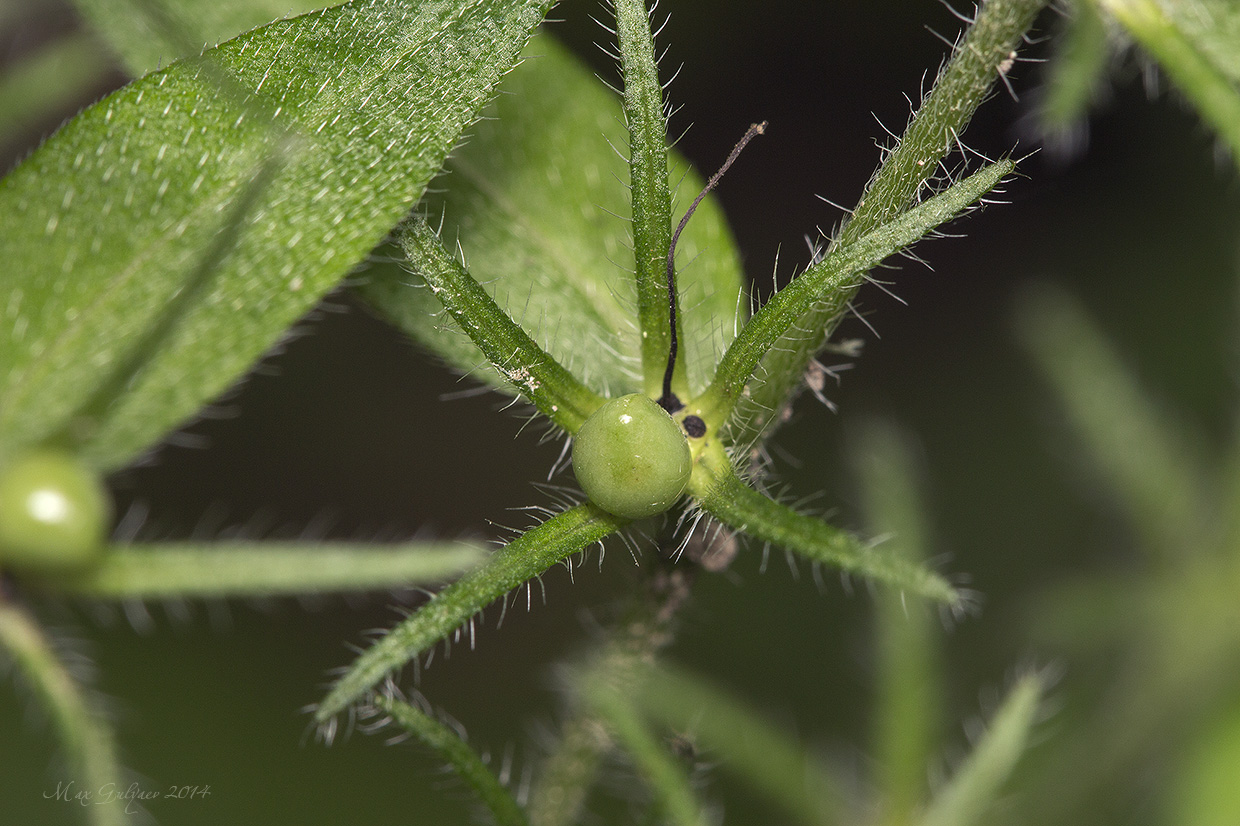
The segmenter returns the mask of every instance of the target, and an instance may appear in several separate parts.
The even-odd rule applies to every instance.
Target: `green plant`
[[[451,160],[447,191],[432,194],[396,234],[416,276],[373,270],[359,289],[375,307],[440,356],[497,388],[530,402],[557,429],[577,437],[573,460],[590,500],[553,514],[457,580],[360,656],[314,713],[325,734],[355,708],[396,721],[439,750],[476,788],[498,822],[523,822],[524,813],[474,754],[438,722],[391,691],[372,692],[386,677],[446,639],[463,637],[478,611],[610,534],[672,554],[705,519],[958,611],[966,598],[944,578],[890,544],[881,548],[782,505],[751,485],[751,457],[767,440],[870,269],[977,202],[1014,168],[1002,160],[956,182],[935,173],[989,87],[1011,68],[1016,49],[1042,3],[991,0],[842,228],[809,267],[747,320],[735,254],[717,211],[708,201],[685,233],[680,311],[669,325],[665,269],[672,233],[665,108],[645,8],[631,1],[616,4],[628,130],[610,130],[612,142],[630,147],[631,204],[582,135],[605,131],[608,100],[568,57],[543,40],[505,82],[507,95]],[[0,208],[14,217],[6,242],[11,327],[0,372],[0,465],[11,474],[31,452],[55,447],[104,471],[124,465],[222,390],[372,249],[421,197],[467,125],[473,123],[548,3],[504,2],[405,5],[360,2],[269,26],[142,79],[79,117],[0,184]],[[434,580],[477,561],[469,549],[410,546],[406,553],[258,546],[199,548],[108,543],[93,570],[69,573],[13,563],[0,628],[14,659],[55,717],[81,774],[94,787],[116,772],[110,734],[55,658],[25,607],[41,592],[111,598],[231,596],[378,587]],[[605,753],[618,744],[646,778],[667,819],[698,822],[699,805],[650,727],[661,702],[678,693],[730,720],[750,719],[686,677],[662,683],[641,664],[665,645],[689,587],[684,568],[645,552],[642,585],[599,656],[574,678],[579,704],[528,808],[536,822],[571,821]],[[694,468],[640,505],[580,476],[626,451],[610,432],[590,446],[591,418],[619,403],[638,403]],[[923,816],[957,822],[985,807],[1014,760],[1035,713],[1039,680],[1021,681],[977,764]],[[623,240],[584,205],[600,204],[632,219],[633,273],[617,279]],[[155,65],[148,34],[121,31],[115,40],[138,71]],[[912,818],[920,795],[895,782],[891,823]],[[826,792],[801,813],[810,821],[838,815]],[[93,172],[104,185],[48,192],[47,180],[80,181]],[[178,35],[194,24],[155,13],[156,33]],[[799,760],[798,749],[773,735],[762,752]],[[690,502],[681,521],[663,516],[684,490]],[[715,748],[745,756],[722,736]],[[49,269],[48,248],[64,254]]]

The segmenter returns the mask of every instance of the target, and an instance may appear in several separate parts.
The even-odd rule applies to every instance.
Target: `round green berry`
[[[0,468],[0,567],[43,572],[61,571],[87,566],[101,555],[110,517],[110,500],[98,475],[70,454],[48,450],[24,454]]]
[[[690,477],[692,458],[685,434],[665,410],[645,395],[634,394],[607,401],[585,421],[574,437],[572,452],[573,469],[579,483],[590,500],[599,507],[620,517],[637,519],[667,511],[682,496]]]

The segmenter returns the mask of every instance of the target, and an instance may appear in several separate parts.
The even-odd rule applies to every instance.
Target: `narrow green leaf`
[[[119,55],[132,76],[138,77],[261,25],[335,4],[327,0],[186,0],[74,0],[74,4],[85,19]]]
[[[887,823],[908,824],[927,796],[927,771],[939,742],[943,679],[938,641],[940,627],[936,613],[923,601],[884,589],[875,594],[875,629],[877,660],[873,746],[878,800]],[[859,468],[866,521],[872,531],[892,536],[884,544],[884,550],[918,564],[927,559],[927,530],[907,438],[890,425],[871,424],[856,441],[854,453]]]
[[[630,179],[638,320],[641,333],[641,360],[644,392],[653,398],[659,398],[670,347],[669,296],[666,280],[666,263],[671,237],[671,201],[667,171],[667,133],[662,87],[659,80],[649,16],[643,0],[615,0],[614,8],[624,81],[624,113],[629,135]],[[674,376],[682,386],[675,389],[684,394],[683,375]]]
[[[101,789],[122,789],[122,772],[116,753],[114,738],[106,719],[93,707],[84,691],[57,656],[53,645],[37,622],[19,606],[0,595],[0,666],[6,653],[43,708],[51,717],[72,773],[80,791],[96,795],[83,813],[92,826],[119,826],[132,822],[126,811],[126,801],[118,797],[107,799],[98,794]]]
[[[0,455],[57,432],[156,320],[189,278],[245,184],[276,154],[284,163],[252,210],[236,244],[170,340],[156,352],[88,436],[85,457],[104,467],[120,466],[229,385],[382,238],[420,196],[461,132],[476,116],[549,4],[549,0],[486,0],[423,2],[412,8],[392,0],[356,0],[343,6],[267,26],[136,82],[83,112],[0,183],[0,206],[7,223],[0,247],[6,266],[0,277],[4,324],[0,337]],[[249,97],[239,101],[231,89],[247,89]]]
[[[673,731],[685,732],[737,779],[747,784],[793,818],[809,826],[827,826],[852,822],[844,785],[838,782],[827,766],[788,734],[764,719],[762,715],[704,679],[665,663],[644,669],[633,696],[639,710]]]
[[[1038,675],[1030,675],[1021,679],[1012,689],[990,722],[988,730],[953,776],[951,780],[933,799],[919,822],[919,826],[969,826],[980,823],[998,796],[1004,784],[1027,747],[1031,730],[1036,723],[1043,689],[1042,680]]]
[[[574,826],[580,822],[581,813],[600,772],[603,757],[614,745],[592,708],[578,707],[572,710],[572,715],[561,728],[553,750],[540,765],[528,806],[531,823],[535,826]]]
[[[487,605],[543,573],[550,567],[620,529],[625,522],[588,504],[574,507],[529,530],[499,550],[482,566],[471,571],[431,599],[428,603],[366,650],[337,682],[315,712],[315,721],[324,726],[375,686],[379,681],[440,641],[461,633],[461,628]]]
[[[679,826],[704,826],[705,821],[684,768],[678,764],[665,745],[652,734],[631,697],[632,675],[627,668],[619,674],[612,669],[603,668],[594,670],[582,676],[579,687],[586,701],[595,708],[619,744],[631,758],[653,791],[667,822]]]
[[[1024,345],[1052,387],[1076,431],[1120,499],[1129,519],[1140,531],[1147,551],[1173,559],[1201,550],[1215,502],[1198,437],[1188,427],[1154,405],[1115,352],[1076,302],[1048,286],[1028,293],[1018,309],[1017,330]]]
[[[480,756],[470,747],[456,730],[427,713],[405,702],[384,696],[377,696],[372,700],[377,709],[390,717],[394,723],[409,732],[425,745],[438,753],[473,790],[492,816],[497,826],[528,826],[529,820],[509,791],[494,775]]]
[[[811,561],[829,564],[849,573],[865,577],[943,603],[954,609],[962,608],[963,596],[940,575],[901,555],[875,549],[852,535],[821,520],[798,513],[746,485],[735,473],[721,448],[717,447],[699,458],[689,487],[701,508],[720,521],[757,540],[773,543],[793,551]]]
[[[1015,168],[1008,159],[989,165],[928,200],[888,221],[848,244],[834,247],[828,255],[778,292],[749,321],[719,362],[714,382],[694,405],[705,422],[716,427],[725,422],[741,400],[752,398],[745,392],[760,362],[766,368],[766,357],[778,351],[792,329],[796,331],[815,307],[838,301],[841,295],[851,295],[864,279],[864,273],[891,255],[897,253],[979,200]],[[752,406],[739,409],[737,421],[731,423],[733,444],[747,444],[768,424],[772,408],[749,414]]]
[[[900,214],[923,193],[931,176],[937,175],[940,161],[956,148],[974,112],[1001,74],[1006,71],[1039,11],[1047,4],[1047,0],[988,0],[981,4],[974,20],[913,117],[895,149],[889,153],[837,239],[833,240],[832,247],[850,246]],[[742,404],[740,420],[754,423],[739,442],[744,443],[758,436],[771,413],[785,404],[800,382],[811,359],[820,351],[862,283],[860,278],[822,300],[793,324],[765,356],[750,394]]]
[[[1135,40],[1155,57],[1179,89],[1191,100],[1202,116],[1229,147],[1234,162],[1240,167],[1240,17],[1240,11],[1234,2],[1222,0],[1196,0],[1190,3],[1162,0],[1095,0],[1101,8],[1113,15]]]
[[[433,293],[499,372],[547,417],[573,434],[604,401],[583,385],[541,348],[495,304],[494,300],[444,248],[435,232],[420,219],[407,222],[399,232],[401,243],[417,274],[425,280]]]
[[[1094,103],[1112,54],[1112,47],[1102,16],[1094,6],[1087,2],[1076,2],[1069,5],[1064,30],[1058,38],[1055,51],[1048,66],[1038,107],[1038,126],[1050,139],[1060,142],[1071,142],[1073,135],[1083,129],[1090,105]]]
[[[470,272],[538,345],[602,396],[641,392],[641,336],[635,313],[637,298],[629,263],[632,259],[626,161],[615,150],[628,142],[620,102],[576,59],[546,36],[533,39],[521,64],[504,81],[504,90],[453,156],[423,204],[433,226],[443,214],[442,237],[449,248],[459,244]],[[716,200],[706,199],[680,240],[680,259],[689,262],[677,277],[682,300],[684,371],[692,393],[702,391],[735,330],[743,275],[732,237]],[[464,335],[445,332],[456,324],[434,314],[439,304],[429,290],[409,288],[407,274],[386,266],[367,271],[362,295],[416,340],[471,374],[487,360]],[[692,197],[704,185],[697,174],[679,172],[686,163],[672,152],[672,175]],[[477,371],[479,377],[508,391],[507,382],[495,372]]]
[[[444,581],[485,560],[482,548],[454,543],[413,543],[384,548],[362,545],[215,542],[208,545],[181,543],[109,547],[100,565],[88,573],[47,582],[47,587],[61,593],[112,599],[224,598],[399,588]]]

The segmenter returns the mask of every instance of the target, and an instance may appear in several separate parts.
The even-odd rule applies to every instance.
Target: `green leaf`
[[[528,826],[529,820],[509,791],[488,768],[485,761],[468,745],[457,730],[423,711],[403,701],[384,696],[376,696],[373,701],[376,708],[446,760],[452,768],[474,791],[491,814],[497,826]]]
[[[826,765],[788,734],[764,719],[761,714],[702,678],[667,664],[644,668],[632,694],[639,710],[673,731],[689,733],[694,741],[720,761],[722,768],[766,797],[772,804],[808,826],[824,826],[854,822],[847,804],[846,785],[840,783]]]
[[[454,543],[413,543],[385,548],[356,545],[215,542],[205,546],[185,543],[109,547],[100,565],[82,576],[59,576],[46,587],[62,593],[112,599],[225,598],[398,588],[443,581],[485,560],[482,548]]]
[[[1043,687],[1041,676],[1029,675],[1018,681],[991,720],[987,731],[949,782],[933,799],[919,822],[919,826],[968,826],[981,822],[1001,791],[1004,783],[1027,748],[1031,730],[1037,721]]]
[[[653,791],[667,823],[677,826],[702,826],[706,823],[684,768],[678,764],[666,746],[655,737],[643,719],[632,697],[635,677],[628,668],[619,670],[604,667],[594,669],[579,678],[579,689],[585,699],[597,712],[620,746],[626,751]]]
[[[227,39],[280,18],[290,17],[335,4],[326,0],[185,0],[74,0],[74,4],[82,15],[121,57],[124,64],[135,78]]]
[[[1083,130],[1089,107],[1094,101],[1107,69],[1112,53],[1110,39],[1102,17],[1096,8],[1088,2],[1074,2],[1067,10],[1068,19],[1047,69],[1041,97],[1038,103],[1038,126],[1051,140],[1070,143],[1075,132]]]
[[[852,535],[821,520],[798,513],[746,485],[736,474],[720,447],[715,446],[700,456],[690,483],[690,491],[696,498],[700,507],[720,521],[753,538],[789,549],[811,561],[829,564],[849,573],[865,577],[946,604],[955,610],[963,606],[963,596],[941,576],[901,555],[875,549]]]
[[[989,0],[981,4],[974,20],[919,107],[895,149],[889,153],[831,248],[849,246],[898,216],[923,194],[931,177],[938,174],[940,161],[957,147],[973,113],[1012,59],[1046,0]],[[858,280],[828,296],[798,320],[763,357],[762,366],[748,396],[741,405],[739,420],[754,423],[738,442],[744,444],[757,436],[773,411],[783,407],[801,380],[811,359],[819,352],[846,310],[862,281]]]
[[[143,79],[108,97],[73,120],[0,184],[0,210],[7,219],[0,249],[6,263],[0,282],[5,321],[0,338],[0,455],[63,430],[74,414],[131,352],[212,252],[213,239],[238,199],[254,195],[247,182],[277,158],[275,178],[262,189],[194,305],[156,351],[137,354],[141,369],[101,420],[74,424],[86,458],[106,468],[123,464],[227,387],[379,241],[421,195],[461,132],[476,116],[548,5],[548,0],[482,0],[420,3],[412,9],[391,0],[356,2],[265,27]]]
[[[54,645],[36,621],[27,612],[0,594],[0,666],[4,666],[6,653],[39,701],[41,708],[49,714],[56,730],[70,770],[81,791],[93,793],[105,788],[122,789],[122,771],[117,757],[114,737],[106,720],[54,651]],[[92,826],[118,826],[132,822],[126,811],[126,801],[117,796],[111,799],[96,797],[83,813]]]
[[[1074,300],[1048,286],[1028,292],[1019,308],[1016,328],[1024,345],[1051,386],[1069,418],[1070,423],[1115,492],[1130,521],[1139,529],[1147,551],[1174,560],[1208,547],[1212,508],[1216,505],[1202,449],[1203,439],[1168,413],[1153,404],[1103,336]]]
[[[1232,0],[1094,0],[1100,7],[1111,14],[1141,46],[1154,56],[1176,85],[1193,103],[1207,123],[1214,128],[1230,149],[1233,160],[1240,167],[1240,7]]]
[[[662,86],[659,80],[649,16],[644,0],[616,0],[614,8],[624,81],[624,112],[629,138],[631,206],[638,320],[641,333],[641,361],[644,393],[653,398],[660,398],[670,345],[669,296],[666,275],[666,265],[671,237],[671,201],[667,171],[667,131]],[[683,385],[683,373],[673,376]]]
[[[884,589],[875,594],[876,697],[873,718],[876,797],[889,824],[909,823],[926,798],[928,769],[938,745],[944,682],[938,640],[941,628],[937,614],[926,602]],[[908,438],[890,425],[870,424],[856,440],[853,452],[859,468],[866,520],[871,530],[890,536],[883,549],[918,564],[928,557],[926,526]]]
[[[374,687],[379,681],[440,641],[455,634],[486,606],[560,562],[621,528],[626,522],[590,505],[580,505],[557,515],[518,537],[498,551],[482,566],[473,570],[435,596],[425,605],[365,651],[336,683],[315,712],[315,721],[331,732],[330,721]],[[473,627],[471,623],[468,633],[472,641]]]
[[[1006,160],[989,165],[946,190],[868,232],[850,243],[836,246],[820,261],[780,290],[749,321],[721,359],[711,386],[692,406],[711,427],[719,427],[742,401],[751,398],[746,392],[757,367],[780,348],[790,332],[798,329],[804,318],[825,303],[836,303],[841,295],[851,295],[863,280],[863,273],[952,218],[992,190],[1015,166]],[[769,423],[770,409],[750,415],[747,407],[739,407],[737,420],[729,423],[732,444],[749,444]]]
[[[419,218],[403,225],[399,233],[400,241],[417,274],[425,280],[433,293],[499,372],[547,418],[574,434],[581,425],[603,402],[529,338],[527,334],[500,309],[486,291],[444,248],[437,235]]]
[[[541,347],[596,392],[609,397],[642,391],[640,342],[633,275],[626,261],[632,261],[626,163],[615,151],[628,141],[619,101],[590,72],[547,36],[532,40],[523,63],[504,80],[504,91],[446,166],[448,174],[435,184],[446,191],[428,194],[426,212],[433,226],[443,214],[442,238],[449,247],[458,241],[470,272]],[[726,344],[733,337],[741,292],[741,270],[731,235],[716,203],[711,198],[703,203],[681,239],[681,258],[691,263],[680,273],[686,376],[693,394],[705,387]],[[465,371],[473,371],[487,359],[460,334],[448,336],[443,328],[456,326],[432,315],[439,307],[430,290],[410,288],[408,275],[387,267],[370,271],[362,294],[417,341]],[[673,154],[672,176],[693,196],[703,185],[696,174],[679,174],[684,163]],[[494,371],[481,370],[478,376],[507,391],[507,382]]]

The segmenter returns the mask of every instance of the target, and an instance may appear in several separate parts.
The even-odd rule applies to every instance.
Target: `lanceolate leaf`
[[[662,85],[659,80],[649,17],[645,0],[615,0],[614,7],[624,80],[624,112],[629,134],[630,178],[638,321],[642,336],[641,356],[644,392],[652,397],[661,396],[661,382],[668,359],[670,340],[669,294],[666,279],[666,263],[671,237],[670,195],[667,171],[667,134]]]
[[[1002,705],[995,713],[986,732],[946,786],[938,792],[917,823],[921,826],[967,826],[988,822],[984,817],[994,804],[1009,776],[1028,745],[1032,728],[1037,721],[1044,681],[1037,674],[1023,677],[1012,689]]]
[[[789,549],[809,560],[828,564],[849,573],[868,578],[957,608],[961,605],[962,595],[941,576],[903,556],[871,547],[852,535],[821,520],[794,511],[748,486],[738,477],[720,448],[713,448],[700,456],[689,488],[701,508],[723,523],[753,538]]]
[[[637,306],[633,278],[627,163],[618,153],[629,143],[619,99],[549,37],[539,37],[528,46],[524,62],[504,81],[504,90],[447,165],[447,174],[432,187],[445,192],[428,194],[426,212],[432,227],[444,218],[441,236],[449,249],[459,241],[471,274],[544,350],[600,394],[614,396],[643,390],[640,377],[640,334],[632,311]],[[680,283],[686,376],[694,394],[704,388],[723,349],[734,334],[741,290],[741,270],[731,235],[717,205],[710,198],[701,205],[679,243]],[[409,274],[385,268],[369,272],[362,294],[410,335],[461,369],[470,371],[487,361],[469,342],[451,342],[442,327],[456,325],[431,315],[439,306],[429,290],[412,288]],[[671,175],[687,202],[700,190],[703,183],[673,155]],[[509,392],[506,381],[493,371],[480,371],[479,376]]]
[[[408,4],[384,0],[358,1],[265,27],[147,77],[108,97],[67,125],[0,184],[0,210],[7,224],[0,247],[5,266],[0,278],[4,323],[0,338],[0,454],[55,434],[122,361],[201,262],[232,203],[274,155],[280,160],[278,174],[264,187],[201,297],[157,350],[141,355],[144,365],[103,418],[76,430],[82,452],[104,468],[123,464],[228,386],[383,237],[423,192],[465,126],[473,120],[551,2],[544,0],[478,0]],[[48,181],[70,182],[57,190]]]
[[[457,322],[514,388],[536,405],[541,413],[571,433],[575,432],[590,414],[602,404],[602,399],[580,384],[575,377],[537,346],[521,328],[499,309],[490,296],[443,247],[437,235],[422,220],[413,220],[401,228],[400,239],[413,267]]]
[[[847,246],[899,215],[922,195],[928,180],[938,172],[940,161],[956,148],[974,111],[1000,76],[1012,66],[1016,51],[1047,0],[988,0],[980,5],[977,15],[914,116],[896,148],[885,159],[833,246]],[[840,290],[825,298],[786,332],[763,359],[761,370],[748,398],[742,402],[741,420],[757,422],[785,404],[801,380],[810,359],[820,350],[859,288],[859,281],[849,289]]]
[[[774,816],[767,822],[788,823],[797,822],[812,826],[829,826],[859,822],[847,793],[851,785],[788,733],[764,719],[760,713],[703,678],[665,662],[642,668],[631,692],[634,704],[642,713],[673,732],[692,732],[696,742],[739,782],[750,786],[790,819]]]
[[[438,594],[428,603],[364,652],[340,679],[316,710],[315,720],[324,725],[376,685],[385,676],[455,632],[486,606],[519,586],[540,575],[553,565],[614,532],[624,525],[624,521],[587,504],[575,507],[526,532],[494,554],[486,564],[472,571]]]
[[[444,581],[486,559],[480,547],[447,543],[420,543],[391,547],[348,545],[263,543],[256,545],[222,542],[203,546],[180,543],[111,547],[97,567],[79,576],[62,577],[47,585],[58,592],[116,599],[223,598],[399,588]]]
[[[746,386],[758,365],[765,357],[777,351],[780,344],[806,314],[823,303],[837,301],[840,295],[853,292],[863,279],[864,272],[919,239],[975,202],[996,186],[1015,167],[1011,161],[1000,161],[987,167],[848,244],[837,246],[820,262],[812,267],[771,298],[743,329],[721,360],[714,381],[696,405],[699,415],[710,424],[717,426],[727,420],[734,407],[743,399]],[[746,445],[769,422],[764,412],[734,424],[733,442]]]
[[[445,759],[456,774],[469,784],[499,826],[528,826],[529,820],[509,791],[490,770],[484,760],[476,753],[453,727],[406,702],[388,697],[376,697],[374,703],[378,710]]]

